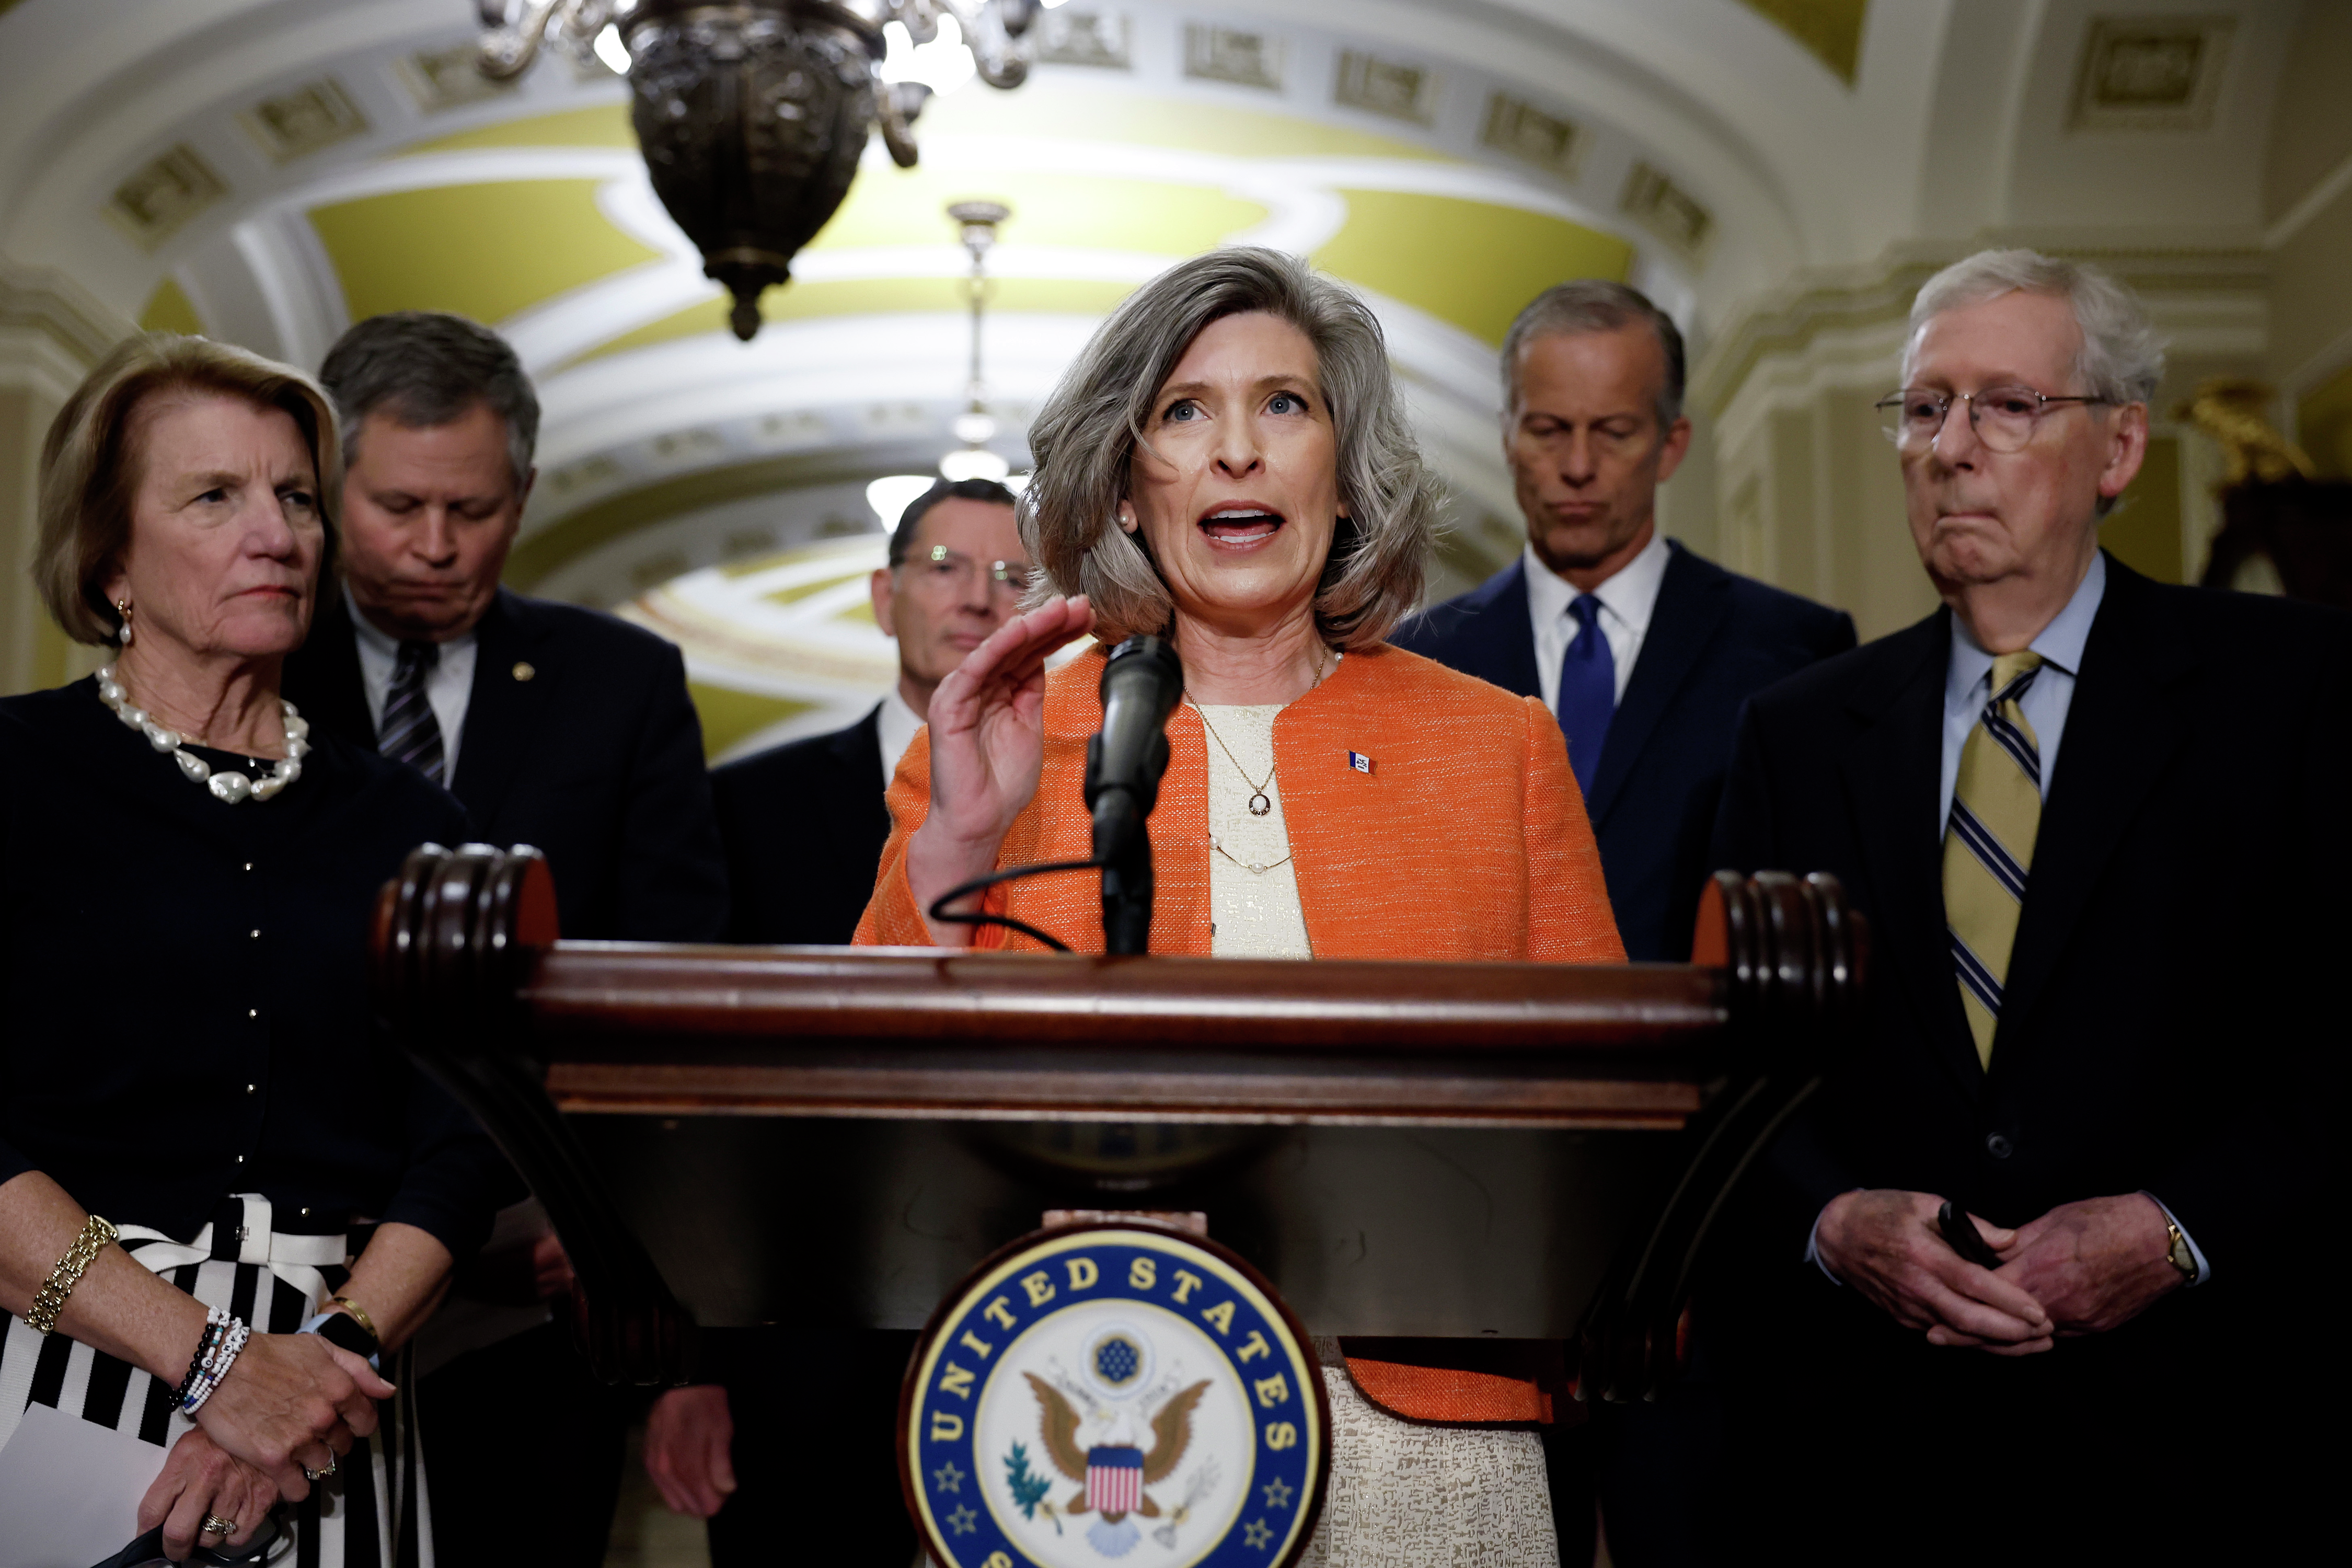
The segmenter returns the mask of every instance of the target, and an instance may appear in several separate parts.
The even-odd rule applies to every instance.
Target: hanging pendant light
[[[987,390],[982,369],[982,332],[987,288],[986,256],[996,241],[998,226],[1012,216],[1008,205],[989,201],[961,201],[946,208],[971,260],[966,285],[971,316],[970,366],[964,411],[957,416],[950,427],[961,446],[942,457],[939,471],[947,479],[983,479],[1003,482],[1010,471],[1010,464],[985,445],[997,434],[996,421],[986,409]]]
[[[730,323],[739,340],[751,340],[761,326],[759,300],[766,288],[787,281],[792,259],[834,215],[850,188],[871,129],[878,125],[895,163],[911,168],[919,160],[911,125],[931,89],[919,79],[884,80],[895,25],[915,52],[946,44],[950,27],[981,79],[1006,90],[1025,80],[1029,61],[1025,40],[1040,0],[477,0],[485,27],[478,68],[495,79],[519,76],[548,40],[583,62],[624,54],[633,95],[632,119],[654,187],[670,215],[703,255],[706,272],[734,297]]]

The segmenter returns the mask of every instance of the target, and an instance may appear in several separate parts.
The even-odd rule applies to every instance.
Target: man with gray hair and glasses
[[[2352,856],[2341,791],[2352,769],[2352,618],[2312,605],[2151,583],[2098,550],[2097,526],[2139,471],[2164,360],[2137,299],[2097,268],[2012,249],[1977,254],[1930,279],[1913,307],[1899,388],[1879,405],[1901,468],[1913,541],[1945,607],[1917,625],[1776,685],[1748,704],[1714,842],[1719,866],[1833,872],[1872,925],[1868,1007],[1858,1036],[1773,1147],[1734,1226],[1746,1256],[1719,1272],[1708,1301],[1731,1392],[1731,1438],[1749,1494],[1723,1518],[1821,1560],[2130,1560],[2248,1546],[2308,1515],[2319,1492],[2297,1485],[2286,1402],[2328,1409],[2293,1318],[2314,1246],[2327,1246],[2317,1204],[2334,1195],[2343,1026],[2328,994],[2352,936],[2340,879]]]
[[[347,468],[342,492],[342,591],[325,595],[305,646],[286,663],[285,691],[314,725],[407,763],[457,796],[481,840],[538,846],[550,858],[563,935],[592,940],[717,941],[728,918],[725,870],[698,724],[677,647],[605,614],[513,594],[499,582],[533,479],[538,400],[512,349],[491,331],[451,314],[399,311],[358,322],[329,352],[320,378],[339,407]],[[568,1290],[569,1266],[534,1204],[509,1206],[485,1255],[460,1268],[453,1299],[419,1341],[420,1420],[432,1424],[445,1462],[433,1479],[432,1518],[443,1568],[522,1562],[578,1568],[602,1564],[623,1462],[627,1402],[592,1380],[545,1303]]]

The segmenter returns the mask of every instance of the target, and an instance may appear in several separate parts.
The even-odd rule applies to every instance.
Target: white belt
[[[231,1194],[245,1205],[245,1220],[236,1232],[237,1251],[234,1259],[216,1258],[213,1223],[208,1222],[192,1241],[183,1243],[159,1231],[133,1224],[118,1227],[121,1240],[142,1265],[159,1274],[186,1264],[222,1261],[263,1266],[317,1306],[332,1293],[320,1268],[344,1266],[350,1260],[345,1235],[300,1235],[276,1233],[271,1229],[272,1205],[259,1194]]]

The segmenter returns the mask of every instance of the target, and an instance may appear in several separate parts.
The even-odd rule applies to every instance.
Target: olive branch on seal
[[[1004,1461],[1013,1497],[1025,1517],[1034,1521],[1041,1505],[1058,1533],[1062,1531],[1057,1511],[1046,1499],[1051,1484],[1048,1479],[1031,1469],[1024,1445],[1015,1441]]]

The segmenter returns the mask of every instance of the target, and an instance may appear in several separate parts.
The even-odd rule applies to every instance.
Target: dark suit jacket
[[[1728,572],[1670,542],[1671,557],[1647,632],[1608,736],[1585,807],[1597,837],[1612,907],[1630,959],[1640,963],[1687,961],[1699,890],[1712,868],[1706,853],[1740,705],[1750,694],[1822,658],[1855,646],[1851,616]],[[1479,587],[1417,616],[1391,641],[1523,696],[1541,696],[1523,557]]]
[[[884,802],[877,707],[854,726],[765,751],[717,769],[711,775],[733,900],[728,941],[751,943],[848,944],[872,893],[891,822]]]
[[[530,844],[546,853],[554,877],[563,935],[584,940],[716,941],[726,920],[728,890],[697,717],[687,694],[683,659],[675,646],[605,614],[501,591],[477,628],[478,658],[452,786],[479,839],[499,845]],[[326,597],[306,645],[288,661],[283,689],[313,724],[373,749],[375,742],[348,611],[340,592]]]
[[[2216,1270],[2208,1286],[2168,1299],[2115,1336],[2153,1356],[2172,1324],[2214,1321],[2229,1302],[2258,1300],[2255,1281],[2310,1247],[2283,1232],[2300,1205],[2334,1184],[2333,1147],[2343,1033],[2322,992],[2339,977],[2352,927],[2341,885],[2352,842],[2344,784],[2352,774],[2352,616],[2270,598],[2156,584],[2110,559],[2042,814],[1989,1073],[1978,1066],[1948,953],[1940,888],[1939,766],[1949,612],[1797,675],[1751,700],[1723,801],[1712,858],[1723,867],[1833,872],[1873,925],[1865,1035],[1773,1149],[1756,1198],[1764,1268],[1819,1286],[1801,1257],[1814,1215],[1837,1193],[1866,1185],[1941,1194],[2000,1226],[2016,1226],[2070,1200],[2148,1190],[2175,1213]],[[2093,1340],[2063,1343],[2052,1365],[2081,1364]]]

